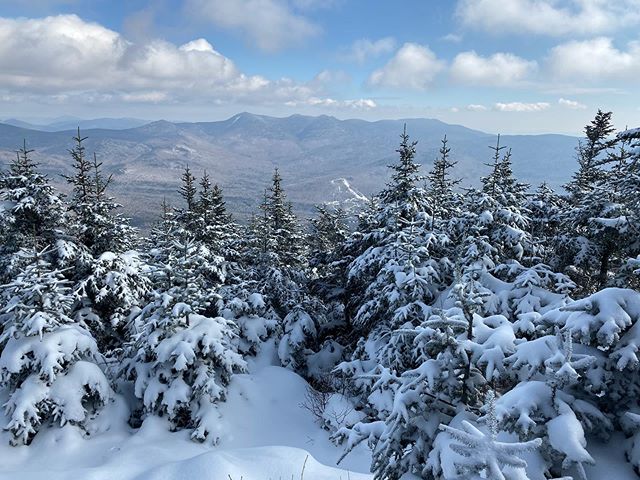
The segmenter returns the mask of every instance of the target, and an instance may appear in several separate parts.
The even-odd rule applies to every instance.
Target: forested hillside
[[[563,191],[554,191],[548,184],[526,185],[514,175],[512,150],[502,137],[493,138],[478,186],[463,182],[455,144],[445,136],[436,147],[412,142],[410,127],[401,131],[394,161],[389,166],[386,186],[354,214],[333,203],[320,204],[309,220],[297,217],[283,187],[284,167],[265,179],[263,200],[248,222],[240,222],[227,207],[222,189],[210,180],[217,171],[195,175],[187,165],[182,171],[178,203],[157,205],[154,227],[144,236],[130,224],[111,195],[115,181],[106,165],[118,160],[94,155],[80,129],[69,147],[69,195],[60,195],[34,160],[28,137],[0,179],[0,391],[6,419],[0,439],[20,453],[36,447],[42,435],[72,426],[86,439],[102,438],[126,423],[127,435],[157,442],[162,430],[182,433],[208,446],[248,439],[241,430],[229,434],[229,420],[246,398],[259,405],[263,380],[275,389],[299,391],[302,377],[308,384],[301,407],[290,412],[315,422],[343,452],[344,462],[370,448],[374,479],[591,479],[595,461],[622,449],[631,469],[640,470],[640,128],[614,132],[611,113],[599,111],[576,146],[575,172]],[[420,147],[440,151],[431,168],[422,168],[416,158]],[[242,373],[252,373],[262,361],[293,371],[268,370],[250,381]],[[306,478],[330,478],[312,460]],[[215,456],[219,471],[228,465]]]
[[[387,165],[393,161],[398,131],[402,131],[404,124],[421,146],[415,159],[429,169],[437,155],[439,141],[445,134],[456,147],[456,158],[459,163],[458,173],[468,185],[478,186],[483,170],[488,145],[495,135],[431,119],[383,120],[372,122],[357,119],[343,120],[328,116],[294,115],[282,118],[241,112],[223,121],[187,123],[157,121],[139,127],[116,130],[93,127],[89,130],[81,126],[87,149],[104,162],[104,171],[115,179],[110,192],[123,206],[123,212],[132,219],[132,224],[145,229],[154,221],[158,204],[165,198],[175,204],[178,200],[177,190],[182,169],[188,164],[198,177],[207,171],[225,191],[225,199],[238,220],[246,221],[258,203],[267,178],[277,165],[285,172],[284,183],[295,212],[304,216],[311,215],[316,203],[351,200],[354,196],[338,189],[335,184],[344,180],[366,195],[374,194],[384,186]],[[514,171],[527,182],[536,183],[545,180],[556,189],[570,178],[575,137],[563,135],[508,135],[503,138],[515,154]],[[68,186],[60,176],[71,174],[68,152],[70,140],[76,128],[56,132],[41,131],[0,124],[0,164],[7,164],[15,156],[16,142],[28,139],[33,159],[38,162],[55,187],[67,193]]]

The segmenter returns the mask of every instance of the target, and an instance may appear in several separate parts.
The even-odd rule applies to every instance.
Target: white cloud
[[[546,102],[529,103],[515,102],[511,102],[509,103],[496,103],[493,105],[494,110],[505,112],[537,112],[541,111],[546,110],[550,108],[550,104]]]
[[[138,103],[159,103],[168,100],[168,95],[166,92],[156,91],[147,91],[149,92],[129,93],[123,93],[120,98],[125,102]]]
[[[471,111],[484,111],[488,110],[487,107],[481,104],[470,104],[466,106],[466,110]]]
[[[504,33],[530,33],[554,36],[571,35],[590,35],[611,32],[624,27],[630,27],[640,24],[640,0],[572,0],[561,2],[557,0],[459,0],[456,11],[457,16],[465,26],[497,34]]]
[[[315,106],[359,110],[368,110],[376,108],[377,106],[376,102],[371,99],[340,100],[338,100],[331,98],[325,98],[311,97],[301,101],[290,101],[286,102],[287,106],[295,107],[300,106]]]
[[[458,53],[453,62],[450,72],[454,81],[463,84],[497,86],[513,86],[525,79],[537,69],[537,63],[533,61],[528,61],[510,53],[496,53],[488,57],[483,57],[473,51]]]
[[[228,86],[234,83],[245,83],[249,79],[240,73],[232,61],[219,53],[204,39],[199,39],[180,46],[159,40],[139,45],[127,41],[120,34],[95,23],[86,22],[74,15],[60,15],[41,19],[0,19],[0,87],[48,92],[88,89],[92,90],[127,89],[134,90],[168,88],[188,89],[196,85],[202,88]]]
[[[587,106],[577,101],[561,98],[558,100],[558,104],[564,107],[571,109],[578,110],[585,109],[588,107]]]
[[[352,61],[362,64],[368,59],[392,52],[396,47],[396,40],[392,37],[385,37],[377,40],[361,39],[355,41],[344,56],[345,60]]]
[[[242,103],[246,105],[283,105],[289,102],[323,101],[327,84],[339,80],[339,73],[324,71],[305,84],[285,78],[272,80],[260,75],[246,75],[239,70],[232,60],[219,53],[207,40],[199,38],[179,46],[162,40],[134,43],[127,40],[118,33],[98,24],[85,21],[74,15],[61,15],[39,19],[12,19],[0,18],[0,95],[12,98],[17,94],[32,100],[37,97],[44,103],[104,103],[111,102],[140,103]],[[368,100],[339,100],[335,108],[374,108]]]
[[[583,80],[600,80],[604,79],[637,81],[638,75],[640,75],[640,42],[630,42],[625,50],[621,50],[615,47],[611,38],[602,37],[581,41],[572,41],[556,46],[551,50],[548,60],[549,67],[553,75],[559,78],[565,78]]]
[[[0,85],[27,88],[72,87],[92,86],[97,81],[107,84],[110,80],[106,77],[112,75],[129,46],[118,34],[95,23],[85,22],[75,15],[64,15],[33,20],[0,18]]]
[[[459,34],[454,33],[450,33],[441,37],[441,41],[442,40],[453,43],[459,43],[463,40],[463,36]]]
[[[374,86],[378,86],[396,88],[403,88],[419,90],[424,90],[432,83],[438,73],[442,71],[444,67],[444,62],[438,59],[436,56],[428,47],[413,43],[405,43],[396,53],[394,57],[382,68],[373,72],[369,78],[369,83]]]
[[[296,13],[286,0],[188,0],[187,8],[195,18],[208,21],[219,27],[231,30],[235,30],[251,40],[260,49],[271,52],[298,45],[305,40],[318,35],[321,31],[320,27],[304,16]]]

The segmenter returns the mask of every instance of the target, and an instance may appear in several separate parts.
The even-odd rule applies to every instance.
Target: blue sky
[[[217,120],[244,111],[282,116],[297,113],[367,119],[428,117],[492,132],[515,133],[557,132],[577,134],[598,108],[613,110],[617,126],[637,126],[640,115],[640,0],[404,0],[400,2],[377,0],[0,0],[0,118],[16,117],[27,118],[73,115],[82,117],[117,116],[178,120]]]

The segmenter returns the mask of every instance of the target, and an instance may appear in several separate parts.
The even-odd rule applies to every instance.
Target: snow
[[[320,463],[303,449],[287,447],[272,446],[255,448],[208,452],[186,460],[163,465],[135,478],[137,480],[162,480],[184,478],[190,478],[202,480],[216,480],[230,477],[234,480],[243,478],[250,479],[259,479],[300,478],[300,475],[313,480],[362,479],[369,478],[368,475],[351,473],[347,476],[346,472],[337,468],[328,467]]]
[[[80,429],[71,425],[45,430],[38,434],[30,446],[9,447],[8,432],[0,432],[0,480],[66,480],[72,478],[91,480],[178,480],[190,478],[201,480],[258,480],[300,478],[304,465],[304,478],[310,480],[371,480],[369,450],[363,445],[355,449],[338,467],[336,463],[343,450],[331,442],[328,432],[322,429],[303,406],[307,384],[301,377],[287,369],[271,366],[275,355],[274,344],[267,344],[259,358],[250,362],[250,373],[235,375],[229,387],[226,403],[220,404],[218,426],[219,442],[216,446],[191,441],[189,431],[170,432],[168,422],[163,418],[149,416],[138,431],[131,428],[125,423],[128,414],[121,400],[112,403],[87,429],[96,433],[86,437]]]
[[[341,177],[331,180],[332,185],[334,185],[338,190],[340,192],[344,191],[355,199],[359,201],[366,202],[369,200],[368,197],[356,189],[349,183],[347,179]]]
[[[606,288],[586,298],[579,300],[559,309],[543,315],[543,321],[558,325],[569,330],[586,344],[590,342],[592,331],[596,330],[596,339],[605,350],[619,340],[622,333],[627,329],[638,322],[640,318],[640,294],[634,290],[618,288]]]
[[[33,368],[52,382],[55,378],[57,373],[63,369],[62,364],[71,361],[81,353],[92,355],[96,350],[95,342],[86,330],[76,325],[67,325],[53,332],[49,332],[41,336],[27,336],[19,338],[11,337],[7,343],[0,358],[0,370],[16,374],[26,368]]]
[[[566,455],[569,460],[576,462],[585,462],[593,465],[594,460],[585,448],[586,444],[583,428],[573,412],[564,402],[559,402],[559,409],[560,415],[550,420],[547,424],[550,444],[558,451]]]

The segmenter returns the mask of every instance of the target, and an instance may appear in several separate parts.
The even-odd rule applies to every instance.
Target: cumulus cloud
[[[554,0],[459,0],[456,10],[457,16],[465,26],[494,33],[531,33],[553,36],[572,35],[589,35],[607,33],[620,28],[634,26],[640,24],[640,0],[572,0],[561,2]]]
[[[358,39],[353,43],[344,56],[345,60],[352,61],[361,64],[371,58],[373,58],[392,52],[396,47],[396,40],[392,37],[385,37],[377,40],[365,39]]]
[[[587,106],[577,101],[561,98],[558,100],[558,104],[564,107],[575,110],[580,110],[585,109],[588,107]]]
[[[248,38],[259,48],[265,51],[271,52],[298,45],[309,38],[319,35],[321,31],[320,27],[303,15],[295,12],[291,5],[284,0],[188,0],[187,9],[195,18],[207,21],[219,27],[239,32],[243,37]],[[306,9],[313,3],[307,2]]]
[[[550,108],[550,104],[546,102],[527,103],[517,102],[511,102],[509,103],[495,103],[493,107],[495,110],[505,112],[537,112],[541,111],[546,110]]]
[[[560,78],[587,80],[611,79],[616,80],[631,80],[636,81],[640,72],[640,42],[630,42],[625,50],[621,50],[615,47],[611,38],[605,37],[600,37],[582,41],[572,41],[556,46],[551,50],[548,60],[549,67],[553,75]]]
[[[124,56],[130,46],[118,34],[97,24],[85,22],[75,15],[63,15],[41,19],[10,19],[0,18],[0,81],[2,85],[23,88],[78,87],[94,85],[96,81],[106,83],[112,81],[106,76],[113,76],[119,62]]]
[[[466,110],[471,111],[484,111],[488,110],[487,107],[481,104],[470,104],[466,106]]]
[[[497,53],[487,57],[480,56],[474,51],[460,53],[454,58],[450,72],[454,81],[464,84],[494,86],[512,86],[524,80],[537,69],[536,61],[528,61],[510,53]]]
[[[0,87],[41,91],[128,89],[188,88],[196,84],[200,86],[225,86],[235,82],[250,83],[258,78],[249,78],[240,73],[232,61],[218,52],[205,39],[198,39],[180,46],[158,40],[139,45],[129,42],[115,32],[95,23],[86,22],[74,15],[62,15],[41,19],[0,19]]]
[[[388,87],[402,89],[424,90],[432,83],[438,73],[444,69],[444,62],[438,59],[434,53],[426,46],[413,43],[405,43],[396,53],[392,59],[382,68],[373,72],[369,78],[369,84],[375,86]]]
[[[282,105],[288,102],[303,102],[313,98],[321,100],[326,97],[325,86],[336,78],[337,74],[325,71],[305,84],[286,78],[272,80],[260,75],[247,75],[240,71],[233,61],[219,52],[205,39],[196,39],[181,45],[159,40],[136,43],[127,40],[118,33],[96,23],[87,22],[75,15],[60,15],[39,19],[12,19],[0,18],[0,92],[4,98],[14,98],[19,95],[32,100],[37,96],[48,103],[78,102],[87,103],[113,102],[146,103],[205,101],[216,104],[224,103],[267,104]],[[335,108],[373,108],[363,100],[339,100]]]

